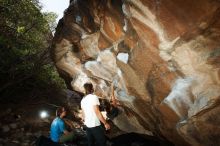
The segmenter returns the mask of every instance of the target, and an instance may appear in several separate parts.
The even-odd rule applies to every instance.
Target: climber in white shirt
[[[94,92],[93,85],[90,83],[85,83],[84,86],[86,92],[86,96],[84,96],[81,102],[81,106],[83,115],[84,123],[86,126],[86,132],[89,146],[93,146],[94,144],[95,143],[99,145],[100,146],[106,146],[106,139],[104,134],[104,130],[101,125],[101,121],[102,122],[106,130],[110,130],[110,126],[105,119],[101,113],[99,109],[99,105],[100,105],[98,97],[98,96],[92,93]]]

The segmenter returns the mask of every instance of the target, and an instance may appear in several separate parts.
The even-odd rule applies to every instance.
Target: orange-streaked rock
[[[57,28],[53,42],[51,51],[53,59],[61,75],[72,90],[83,92],[83,84],[87,82],[93,83],[97,94],[103,98],[110,100],[112,93],[111,89],[113,87],[116,98],[120,104],[120,108],[121,114],[113,120],[117,127],[126,132],[134,132],[157,136],[165,138],[179,146],[193,145],[197,146],[220,145],[220,141],[218,139],[220,132],[217,125],[220,121],[218,117],[219,111],[220,85],[220,12],[220,2],[216,0],[122,0],[73,0],[66,11],[64,16],[60,21]]]

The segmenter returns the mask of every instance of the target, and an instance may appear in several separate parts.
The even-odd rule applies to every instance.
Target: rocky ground
[[[81,121],[79,117],[80,113],[76,110],[80,108],[79,107],[80,97],[72,93],[66,92],[67,96],[61,100],[57,98],[49,98],[22,100],[24,99],[15,99],[12,101],[8,101],[0,102],[0,146],[34,146],[37,139],[42,135],[48,138],[50,129],[50,125],[52,121],[55,117],[56,106],[63,106],[67,107],[68,114],[65,120],[68,124],[68,130],[74,130],[78,138],[73,142],[65,146],[86,146],[87,143],[86,138],[85,131],[83,130]],[[160,140],[154,137],[133,133],[126,133],[117,128],[110,120],[111,130],[106,132],[107,140],[108,138],[107,145],[110,146],[171,146],[171,144]],[[44,118],[41,118],[40,114],[42,111],[46,111],[48,115]]]
[[[36,121],[28,120],[28,117],[23,117],[22,115],[16,114],[16,112],[9,108],[4,111],[6,112],[1,114],[1,120],[0,124],[1,130],[0,137],[0,146],[35,146],[35,143],[38,138],[42,135],[47,136],[47,138],[49,134],[50,118],[42,120],[36,120]],[[127,134],[123,134],[115,137],[109,138],[107,142],[108,146],[164,146],[162,145],[167,146],[170,144],[160,141],[153,137],[149,137],[142,135],[133,133],[129,133]],[[76,128],[75,129],[77,136],[78,137],[76,141],[68,144],[65,146],[86,146],[86,141],[85,132],[80,126],[75,123]],[[34,116],[33,115],[33,120],[34,120]],[[109,134],[108,132],[107,135]]]
[[[25,146],[29,146],[34,145],[36,138],[43,134],[46,135],[47,135],[48,131],[47,133],[47,126],[46,128],[47,122],[43,122],[39,123],[39,129],[37,130],[35,130],[36,126],[34,122],[32,126],[29,122],[31,122],[26,120],[19,114],[15,114],[13,110],[9,108],[1,115],[1,124],[0,122],[1,129],[0,142],[0,146],[18,146],[20,145]]]
[[[50,124],[54,116],[49,117],[42,119],[39,116],[39,112],[35,110],[37,109],[32,107],[25,113],[24,111],[18,110],[15,111],[10,108],[6,109],[6,110],[1,112],[0,118],[1,120],[0,125],[1,129],[0,136],[0,146],[33,146],[35,145],[35,141],[42,135],[46,136],[47,137],[49,136],[49,132]],[[83,146],[86,141],[83,138],[85,137],[85,133],[83,129],[81,129],[79,124],[78,126],[76,122],[74,124],[74,129],[76,132],[81,141],[76,142]]]

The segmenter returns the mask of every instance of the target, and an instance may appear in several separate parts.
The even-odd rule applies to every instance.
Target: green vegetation
[[[14,0],[0,0],[0,45],[0,99],[8,99],[11,97],[17,97],[28,96],[33,94],[42,95],[48,94],[48,91],[54,92],[65,87],[63,80],[60,79],[53,65],[49,55],[49,51],[50,45],[52,38],[52,33],[55,29],[55,25],[56,14],[52,13],[40,13],[41,8],[40,3],[36,0],[20,0],[15,2]]]

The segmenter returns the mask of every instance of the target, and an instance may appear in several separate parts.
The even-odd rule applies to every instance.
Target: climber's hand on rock
[[[110,129],[110,125],[106,122],[104,125],[106,130],[109,130]]]

